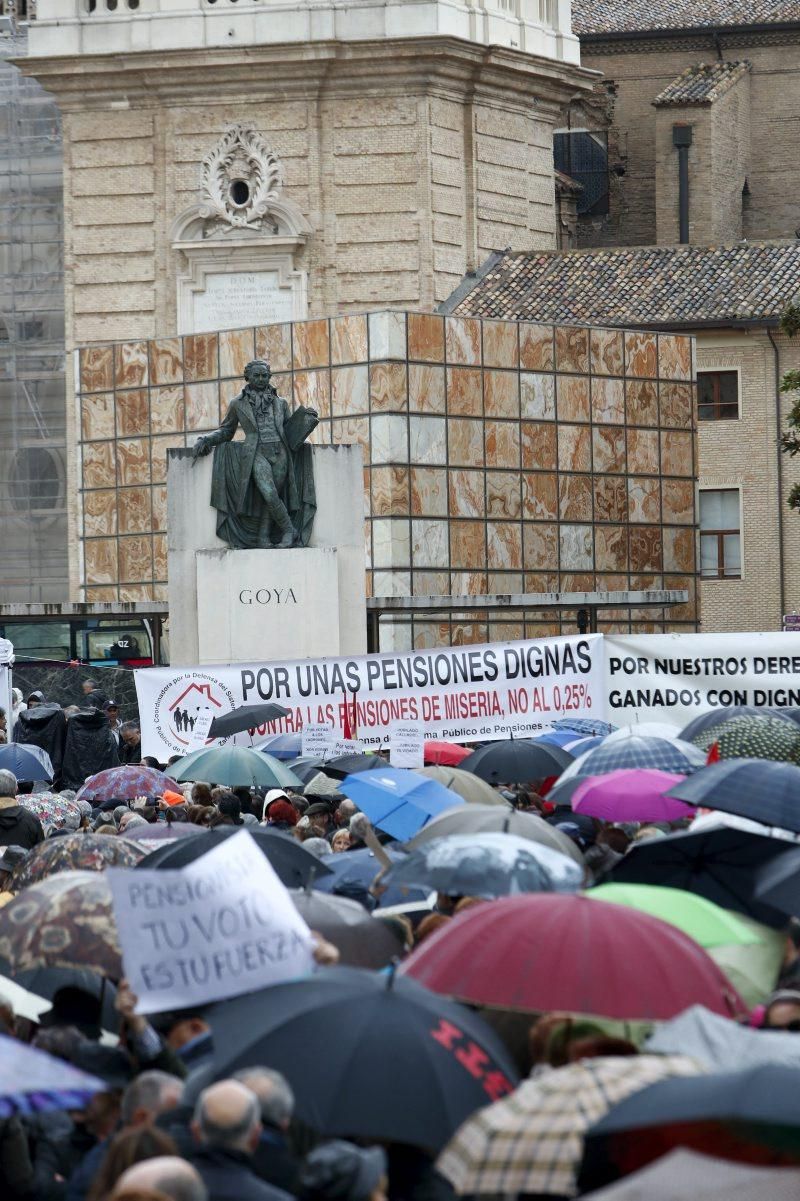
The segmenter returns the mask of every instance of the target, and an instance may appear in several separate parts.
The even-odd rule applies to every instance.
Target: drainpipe
[[[776,438],[777,456],[778,518],[779,568],[779,586],[781,613],[781,622],[786,609],[785,584],[784,546],[784,516],[783,477],[781,441],[782,422],[780,385],[781,381],[780,355],[779,348],[773,336],[771,329],[767,328],[766,332],[773,349],[774,361]]]
[[[679,240],[681,244],[689,244],[689,165],[688,156],[693,137],[692,125],[676,124],[672,126],[673,146],[678,150],[679,182]]]

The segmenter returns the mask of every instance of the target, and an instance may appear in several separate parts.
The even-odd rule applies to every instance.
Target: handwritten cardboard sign
[[[424,742],[425,732],[423,723],[395,722],[390,724],[390,763],[392,767],[413,769],[424,766]]]
[[[247,831],[241,831],[186,867],[174,870],[141,870],[110,868],[108,874],[126,977],[138,998],[137,1013],[152,1013],[225,999],[310,973],[312,964],[312,936],[272,867]]]

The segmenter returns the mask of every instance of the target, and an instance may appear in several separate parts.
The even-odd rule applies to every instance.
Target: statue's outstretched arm
[[[235,406],[231,403],[221,425],[218,429],[200,437],[195,444],[193,450],[193,461],[209,453],[214,446],[233,439],[239,424]]]

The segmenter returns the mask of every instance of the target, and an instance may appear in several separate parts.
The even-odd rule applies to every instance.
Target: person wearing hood
[[[306,1159],[300,1173],[298,1195],[302,1201],[386,1201],[388,1193],[388,1170],[386,1154],[381,1147],[361,1148],[343,1140],[333,1140],[312,1150]]]
[[[34,813],[20,805],[17,798],[18,788],[16,777],[9,771],[2,769],[0,773],[0,846],[14,846],[29,850],[44,840],[44,833],[40,822]]]
[[[68,720],[61,776],[62,784],[69,788],[80,788],[88,776],[120,764],[117,744],[105,714],[97,709],[84,709]]]
[[[67,718],[58,704],[38,703],[33,707],[19,713],[14,724],[13,737],[15,742],[39,747],[48,753],[54,773],[54,785],[58,788],[61,782],[60,777],[67,731]]]

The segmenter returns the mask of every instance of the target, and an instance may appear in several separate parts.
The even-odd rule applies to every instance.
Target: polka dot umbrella
[[[783,719],[767,715],[746,715],[732,718],[718,726],[699,732],[692,740],[693,744],[706,751],[716,742],[720,759],[745,758],[800,763],[800,727]]]

